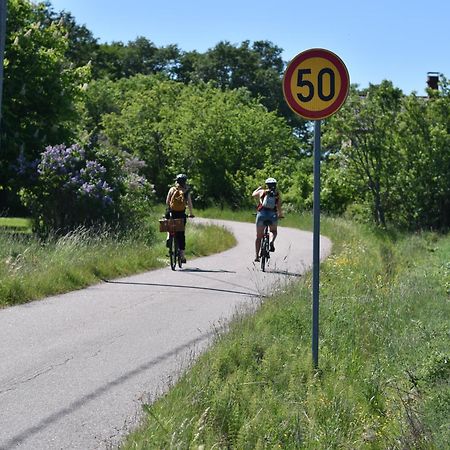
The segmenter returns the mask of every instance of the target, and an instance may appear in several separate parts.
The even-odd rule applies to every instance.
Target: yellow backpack
[[[180,188],[176,187],[170,199],[169,204],[170,209],[174,211],[184,211],[186,208],[186,204],[184,191]]]

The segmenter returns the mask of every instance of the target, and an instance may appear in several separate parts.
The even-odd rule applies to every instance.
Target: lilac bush
[[[77,144],[69,146],[63,144],[46,147],[39,160],[36,169],[37,181],[33,187],[22,192],[22,198],[33,214],[35,221],[35,228],[43,232],[53,231],[65,232],[81,225],[91,226],[105,223],[129,227],[139,220],[151,196],[151,187],[147,180],[134,172],[137,163],[131,164],[127,158],[92,150],[88,151]]]

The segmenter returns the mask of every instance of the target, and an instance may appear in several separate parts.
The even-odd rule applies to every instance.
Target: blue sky
[[[243,41],[267,40],[283,49],[283,60],[288,61],[301,51],[317,47],[328,49],[340,56],[348,68],[351,82],[363,87],[379,83],[384,79],[390,80],[407,95],[414,91],[424,96],[428,71],[439,72],[450,78],[450,0],[426,0],[323,0],[319,1],[285,0],[230,0],[226,1],[206,0],[120,0],[50,0],[56,11],[66,10],[72,13],[78,23],[86,26],[100,42],[121,41],[125,43],[142,35],[158,46],[177,44],[181,50],[204,52],[222,40],[238,45]]]

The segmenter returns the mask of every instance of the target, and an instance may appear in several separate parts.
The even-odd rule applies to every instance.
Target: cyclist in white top
[[[266,188],[259,186],[252,194],[253,198],[258,198],[259,202],[257,209],[258,212],[256,218],[256,231],[255,250],[256,254],[255,258],[255,262],[259,262],[259,257],[261,242],[264,232],[264,221],[271,221],[270,230],[272,237],[270,243],[270,251],[275,252],[274,242],[277,236],[277,230],[278,218],[283,218],[281,203],[281,196],[277,189],[277,180],[270,177],[265,180]]]

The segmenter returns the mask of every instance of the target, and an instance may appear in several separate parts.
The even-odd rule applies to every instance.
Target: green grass
[[[333,240],[333,255],[321,266],[320,333],[319,371],[313,371],[311,361],[311,279],[308,275],[286,293],[266,300],[255,315],[238,315],[226,333],[218,333],[214,344],[165,396],[151,405],[144,405],[148,420],[143,428],[129,436],[125,449],[367,449],[445,449],[450,441],[449,337],[450,307],[450,237],[426,233],[419,235],[387,234],[339,219],[322,218],[322,232]],[[311,228],[311,217],[290,216],[284,224]],[[243,216],[228,213],[227,218]]]
[[[31,233],[31,220],[26,218],[14,218],[0,217],[0,231],[7,232],[12,232]]]
[[[151,227],[144,235],[136,233],[125,238],[118,239],[116,235],[107,230],[100,233],[93,233],[81,228],[62,238],[50,238],[45,241],[40,241],[31,234],[13,233],[0,231],[0,308],[30,301],[51,295],[70,291],[94,284],[102,280],[136,273],[162,267],[168,265],[167,250],[165,246],[166,233],[156,232],[157,215],[151,220]],[[229,232],[220,227],[189,224],[186,232],[187,240],[186,257],[190,259],[225,250],[235,245],[235,239]],[[7,223],[24,224],[20,220]]]
[[[214,346],[197,361],[168,394],[153,404],[143,406],[148,415],[146,426],[130,436],[124,448],[267,449],[277,448],[326,449],[445,449],[450,441],[449,337],[450,301],[450,237],[427,233],[412,235],[381,232],[340,219],[322,218],[321,231],[333,240],[333,255],[321,266],[319,371],[313,371],[311,361],[311,277],[307,276],[283,294],[266,300],[254,315],[239,314],[226,332],[218,330]],[[157,216],[152,219],[153,228],[144,235],[139,234],[120,240],[108,230],[96,235],[81,229],[63,238],[38,241],[30,233],[0,232],[0,307],[11,305],[86,286],[102,279],[125,275],[167,265],[164,233],[155,232]],[[187,232],[188,258],[223,250],[234,245],[234,238],[219,227],[190,226]],[[252,211],[236,212],[209,210],[198,215],[254,222]],[[280,225],[312,230],[310,215],[289,215]],[[10,226],[27,229],[27,223],[20,221]]]

